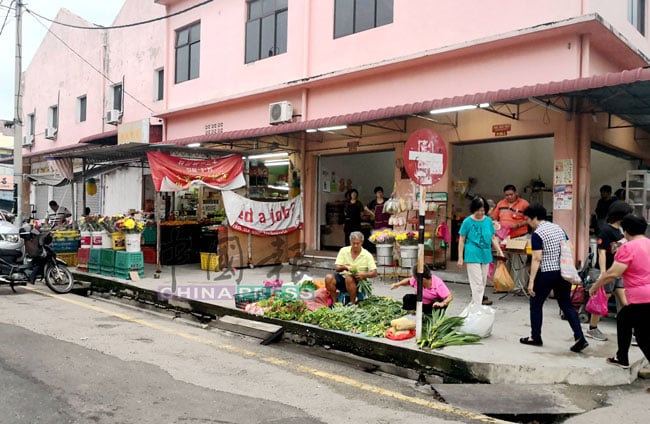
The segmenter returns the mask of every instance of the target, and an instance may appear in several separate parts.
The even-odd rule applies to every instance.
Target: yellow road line
[[[220,344],[208,339],[172,329],[121,313],[111,311],[97,306],[85,304],[70,297],[50,293],[33,288],[24,287],[28,290],[107,315],[113,316],[129,322],[144,326],[179,337],[219,349],[251,358],[255,358],[274,365],[318,377],[369,392],[424,407],[480,422],[491,423],[508,423],[504,421],[480,414],[443,404],[405,395],[394,391],[384,389],[378,386],[370,385],[355,379],[323,371],[315,368],[299,365],[274,357],[268,356],[227,344]]]

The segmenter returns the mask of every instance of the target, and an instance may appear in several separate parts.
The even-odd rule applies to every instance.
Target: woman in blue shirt
[[[472,303],[481,306],[487,280],[489,265],[493,261],[492,246],[500,257],[504,255],[496,238],[493,222],[486,214],[488,207],[487,201],[480,197],[475,197],[470,204],[471,215],[466,218],[461,225],[459,232],[458,261],[458,266],[462,267],[465,263],[469,282],[472,293]]]

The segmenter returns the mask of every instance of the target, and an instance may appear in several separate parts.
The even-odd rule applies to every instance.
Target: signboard
[[[12,175],[0,175],[0,190],[9,190],[13,192],[14,188],[14,176]]]
[[[406,171],[412,181],[421,186],[427,186],[435,184],[440,181],[446,170],[447,164],[447,153],[444,141],[438,134],[429,129],[419,129],[412,133],[408,138],[405,144],[404,155],[404,163]]]
[[[149,143],[149,139],[150,131],[149,133],[150,120],[148,118],[140,120],[126,123],[118,125],[118,133],[117,137],[118,145],[132,143]]]
[[[230,191],[223,191],[222,194],[229,226],[238,231],[257,235],[266,236],[286,234],[296,230],[302,227],[302,204],[300,195],[287,201],[271,202],[260,202],[243,197]]]
[[[553,189],[554,201],[553,208],[557,210],[571,210],[573,207],[573,185],[574,181],[573,174],[573,159],[562,159],[554,161],[554,184]]]
[[[509,131],[511,131],[511,124],[496,124],[492,126],[492,131],[494,134],[494,136],[507,136]]]

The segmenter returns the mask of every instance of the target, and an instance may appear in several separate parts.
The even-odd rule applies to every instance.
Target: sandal
[[[544,343],[540,340],[536,340],[532,339],[529,337],[524,337],[519,339],[520,343],[527,345],[540,346],[544,345],[542,344]]]

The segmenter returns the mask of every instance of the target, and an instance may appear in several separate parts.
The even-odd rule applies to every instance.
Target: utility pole
[[[22,82],[22,9],[22,0],[17,0],[15,4],[16,28],[15,61],[15,75],[14,130],[14,156],[13,160],[14,168],[14,183],[16,186],[16,221],[19,225],[22,223],[23,183],[24,185],[22,146]]]

